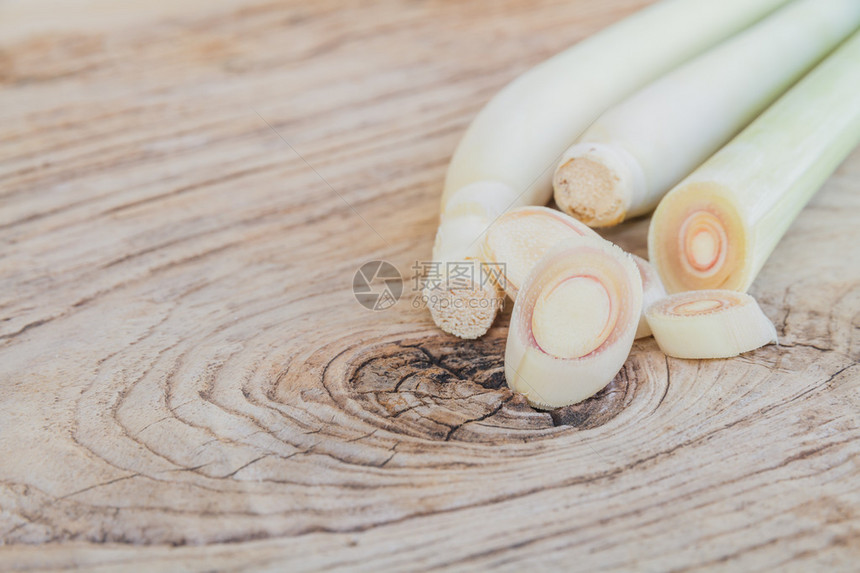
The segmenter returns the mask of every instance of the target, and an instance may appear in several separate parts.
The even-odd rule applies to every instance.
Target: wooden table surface
[[[425,311],[411,307],[413,264],[429,258],[446,164],[467,123],[494,92],[526,68],[649,2],[645,0],[448,1],[444,0],[187,2],[29,1],[0,2],[0,537],[0,569],[197,570],[273,569],[354,571],[557,567],[569,570],[856,570],[860,551],[860,152],[847,160],[792,226],[751,290],[778,328],[781,343],[724,362],[665,359],[651,339],[640,341],[610,389],[580,407],[540,414],[506,389],[501,366],[508,315],[480,342],[464,342],[437,332]],[[352,276],[362,262],[388,260],[405,276],[404,297],[388,311],[368,312],[353,299]],[[639,219],[607,234],[626,248],[644,255],[647,221]]]

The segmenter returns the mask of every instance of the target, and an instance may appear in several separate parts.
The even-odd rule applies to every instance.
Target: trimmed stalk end
[[[464,339],[475,339],[484,335],[492,325],[497,314],[504,302],[505,296],[496,283],[490,281],[468,280],[461,285],[456,283],[457,277],[446,276],[441,278],[438,283],[425,287],[424,295],[427,306],[436,325],[443,331]],[[473,277],[481,276],[480,261],[469,261],[474,267]]]
[[[649,228],[649,258],[656,268],[669,293],[708,289],[746,290],[751,282],[752,252],[751,238],[738,208],[731,199],[731,194],[715,183],[690,183],[675,189],[660,203]]]
[[[553,177],[554,197],[560,209],[592,227],[604,227],[618,224],[625,219],[635,197],[643,193],[644,182],[640,172],[636,177],[635,161],[623,150],[612,145],[592,143],[580,143],[571,147],[564,155]]]

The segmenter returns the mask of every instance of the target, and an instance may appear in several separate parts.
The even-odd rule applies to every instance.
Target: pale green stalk
[[[860,36],[858,32],[729,143],[666,195],[656,210],[649,231],[649,256],[669,292],[718,288],[746,291],[794,219],[834,170],[860,141]]]

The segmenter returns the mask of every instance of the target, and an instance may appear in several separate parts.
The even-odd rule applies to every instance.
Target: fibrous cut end
[[[484,335],[491,327],[499,311],[503,308],[505,296],[495,281],[485,278],[479,279],[475,277],[486,277],[480,269],[481,265],[479,261],[469,261],[473,269],[472,278],[464,281],[460,285],[454,277],[446,276],[434,284],[427,285],[424,290],[424,300],[436,325],[445,332],[464,339],[475,339]],[[457,265],[462,267],[465,262]]]
[[[559,167],[554,177],[555,201],[564,212],[593,227],[611,226],[621,222],[625,216],[623,202],[616,189],[619,180],[617,176],[604,165],[591,159],[582,157],[571,159]]]
[[[604,227],[618,224],[626,218],[633,202],[633,198],[644,193],[644,180],[637,162],[624,149],[610,144],[591,142],[583,142],[571,146],[562,157],[553,177],[554,197],[559,209],[592,227]]]

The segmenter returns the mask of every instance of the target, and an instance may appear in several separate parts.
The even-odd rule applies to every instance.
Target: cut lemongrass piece
[[[561,210],[594,227],[613,226],[626,218],[650,212],[665,193],[729,140],[808,70],[856,29],[860,21],[860,0],[797,0],[739,34],[655,81],[601,115],[563,156],[554,176],[555,200]]]
[[[545,207],[533,206],[525,206],[509,211],[497,219],[488,229],[481,244],[480,256],[483,261],[497,265],[498,269],[503,275],[502,287],[511,299],[515,300],[520,287],[533,267],[548,250],[562,240],[585,235],[597,237],[596,233],[584,224],[556,210]]]
[[[592,396],[611,382],[623,365],[630,351],[641,312],[642,290],[640,274],[631,256],[616,246],[597,237],[583,236],[564,240],[553,247],[533,268],[518,294],[511,318],[505,355],[505,377],[511,389],[524,395],[533,407],[547,409],[578,403]]]
[[[855,34],[730,142],[667,194],[657,208],[649,228],[649,257],[669,292],[717,288],[746,291],[798,213],[860,140],[860,32]]]
[[[646,316],[659,347],[667,356],[692,359],[728,358],[778,341],[774,325],[764,314],[755,300],[748,294],[725,290],[701,290],[675,294],[656,302],[646,310]]]
[[[652,332],[644,315],[644,311],[653,303],[665,297],[667,293],[655,269],[649,262],[642,258],[635,255],[631,255],[640,273],[642,281],[643,295],[642,311],[635,336],[635,339],[651,336]]]

